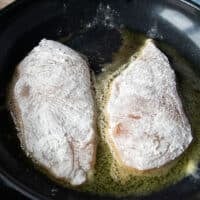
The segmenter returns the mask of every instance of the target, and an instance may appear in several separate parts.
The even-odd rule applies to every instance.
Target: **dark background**
[[[15,200],[29,200],[27,199],[29,198],[25,197],[19,193],[12,189],[5,183],[0,180],[0,200],[5,200],[3,199],[8,200],[6,199],[10,200],[8,199]],[[199,3],[200,5],[200,0],[192,0],[196,3]],[[176,200],[180,200],[182,199],[178,199]],[[19,0],[18,0],[16,1],[21,1]],[[55,1],[57,0],[53,0]]]
[[[0,179],[0,199],[2,200],[6,199],[21,200],[29,200],[29,198],[25,197],[18,192],[12,189],[5,183]],[[6,3],[6,0],[2,0],[4,1],[0,2],[2,7],[3,4],[3,6],[6,5],[7,1]],[[10,3],[10,0],[8,0],[8,3]],[[19,1],[21,0],[16,0]]]

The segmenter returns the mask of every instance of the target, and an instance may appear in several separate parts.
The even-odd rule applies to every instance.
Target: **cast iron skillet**
[[[68,36],[69,39],[68,44],[73,48],[87,55],[91,66],[96,73],[99,73],[101,65],[106,62],[110,62],[112,53],[116,51],[119,47],[121,42],[120,34],[116,29],[122,25],[129,28],[146,34],[158,40],[161,40],[177,49],[182,56],[192,63],[197,74],[200,74],[200,8],[196,5],[184,1],[178,0],[115,0],[111,1],[107,0],[43,0],[39,1],[31,0],[21,0],[11,5],[0,13],[0,177],[9,185],[32,199],[71,199],[75,200],[80,199],[115,199],[112,197],[101,197],[77,192],[69,190],[58,185],[36,170],[26,159],[20,148],[13,123],[5,104],[6,89],[11,79],[16,64],[43,38],[58,40],[64,37]],[[186,178],[179,183],[164,190],[146,197],[141,197],[140,199],[200,199],[200,181],[192,182],[190,178]],[[117,12],[112,13],[114,20],[114,24],[104,25],[107,23],[101,13],[96,13],[100,3],[102,6],[113,9]],[[99,17],[94,28],[87,30],[83,28],[92,21],[96,14]],[[126,197],[125,199],[136,199],[136,197]]]

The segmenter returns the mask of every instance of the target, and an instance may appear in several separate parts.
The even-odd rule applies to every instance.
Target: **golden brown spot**
[[[119,136],[123,134],[126,134],[127,132],[128,131],[124,129],[122,123],[118,123],[115,128],[113,132],[113,133],[115,136]]]
[[[140,119],[141,117],[141,116],[130,114],[129,113],[128,117],[134,119]]]
[[[30,87],[28,85],[24,85],[21,92],[21,96],[24,97],[28,97],[29,95]]]

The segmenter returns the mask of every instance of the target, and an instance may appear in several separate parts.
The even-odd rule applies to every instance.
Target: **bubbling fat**
[[[109,116],[107,110],[108,101],[111,95],[111,88],[114,81],[119,75],[123,74],[130,64],[129,58],[132,56],[132,63],[140,54],[142,52],[137,50],[146,42],[146,37],[140,34],[137,34],[127,30],[121,32],[123,41],[119,51],[114,54],[112,62],[105,65],[101,73],[94,77],[93,80],[95,90],[96,108],[98,143],[96,154],[95,172],[90,180],[78,187],[73,187],[66,182],[58,182],[68,187],[82,191],[104,195],[105,194],[118,196],[135,195],[142,195],[147,194],[153,191],[157,191],[167,186],[175,183],[190,173],[193,173],[196,165],[200,159],[200,140],[195,140],[188,150],[180,157],[158,168],[147,170],[137,170],[136,168],[130,167],[123,162],[116,150],[116,146],[108,136],[109,126]],[[184,98],[185,102],[184,106],[189,114],[192,125],[194,131],[195,137],[200,138],[199,125],[200,114],[198,110],[199,106],[199,93],[197,93],[193,83],[195,81],[190,79],[188,72],[190,68],[189,64],[184,59],[183,62],[179,54],[175,52],[171,55],[177,62],[181,69],[180,76],[184,81],[184,83],[179,81],[180,91]],[[21,113],[17,109],[16,103],[12,102],[12,109],[13,113]],[[28,87],[25,87],[22,93],[23,97],[30,93]],[[128,116],[134,120],[140,120],[141,118],[132,114]],[[173,48],[170,47],[168,52],[173,53]],[[22,141],[23,139],[19,130],[19,137]],[[183,67],[185,67],[186,75],[183,74]],[[14,118],[16,124],[21,121]],[[95,159],[91,159],[94,161],[90,164],[93,167]],[[33,159],[32,154],[26,153]],[[120,126],[119,128],[115,128],[115,130],[120,130]],[[136,56],[132,54],[138,52]],[[18,74],[15,80],[18,80]],[[19,123],[16,127],[20,127]],[[91,171],[89,170],[87,177]]]

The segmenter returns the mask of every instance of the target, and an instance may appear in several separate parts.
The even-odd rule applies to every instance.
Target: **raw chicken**
[[[147,40],[137,59],[132,58],[126,69],[119,74],[114,80],[111,85],[110,95],[106,107],[106,111],[109,125],[107,133],[108,142],[114,156],[119,162],[128,167],[139,170],[147,170],[161,167],[181,155],[191,142],[192,140],[191,128],[187,118],[183,110],[182,104],[176,89],[175,74],[171,67],[167,58],[154,44],[151,40]]]
[[[87,176],[91,173],[95,160],[96,141],[95,138],[95,114],[93,97],[92,93],[89,69],[87,64],[83,58],[75,51],[57,42],[43,39],[40,43],[39,46],[35,47],[25,59],[18,65],[16,75],[11,92],[11,112],[19,132],[18,136],[24,150],[33,160],[50,172],[49,173],[57,178],[67,181],[73,185],[79,185],[83,183],[87,180]]]

